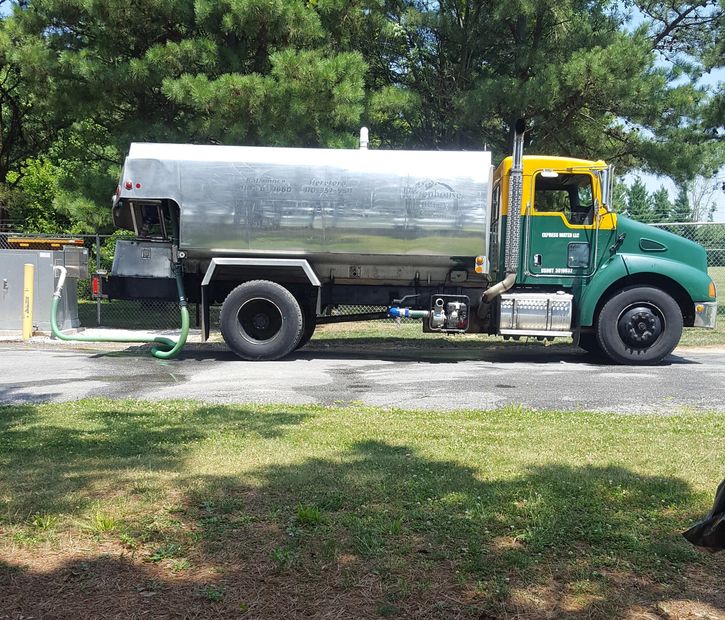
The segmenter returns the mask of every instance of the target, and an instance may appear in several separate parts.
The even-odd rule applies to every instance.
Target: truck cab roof
[[[601,160],[596,161],[577,158],[542,155],[526,155],[522,157],[524,175],[531,175],[534,171],[543,169],[562,170],[573,169],[602,169],[606,168],[606,163]],[[513,158],[509,155],[498,166],[494,174],[494,180],[501,178],[509,173],[513,164]]]

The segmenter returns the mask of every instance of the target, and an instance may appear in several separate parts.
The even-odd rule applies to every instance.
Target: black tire
[[[620,364],[635,365],[653,365],[659,363],[674,350],[682,335],[683,321],[681,309],[672,297],[663,291],[652,287],[634,286],[622,290],[606,302],[601,311],[597,323],[597,339],[604,353],[613,361]]]
[[[303,320],[302,311],[295,297],[285,288],[277,283],[261,280],[254,280],[240,285],[231,291],[223,303],[220,315],[220,327],[223,338],[232,351],[240,357],[247,360],[273,360],[281,358],[293,351],[299,342],[303,331]]]
[[[299,342],[295,349],[299,349],[306,345],[312,337],[316,328],[316,312],[314,307],[303,307],[303,319],[304,325],[302,335]]]

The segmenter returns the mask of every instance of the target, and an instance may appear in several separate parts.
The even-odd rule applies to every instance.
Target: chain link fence
[[[178,302],[148,299],[134,300],[95,300],[92,296],[90,279],[78,280],[78,314],[82,327],[109,327],[127,329],[144,329],[155,330],[178,329],[180,323]],[[99,269],[104,269],[110,273],[117,235],[72,235],[38,234],[11,232],[0,232],[0,249],[51,251],[58,251],[69,245],[86,247],[88,251],[88,267],[91,274]],[[191,326],[197,325],[199,315],[194,304],[189,306]]]
[[[703,246],[706,250],[708,262],[708,273],[715,283],[719,296],[725,294],[725,222],[707,222],[687,223],[657,223],[652,225],[696,242]],[[718,315],[725,315],[725,304],[720,303],[718,307]]]
[[[93,299],[90,279],[78,280],[78,315],[82,327],[105,327],[123,329],[168,330],[178,329],[180,322],[178,302],[153,299],[125,300]],[[54,251],[63,249],[66,245],[83,246],[88,249],[90,274],[99,269],[103,269],[110,273],[112,265],[116,238],[129,237],[128,233],[113,235],[67,235],[39,234],[12,232],[0,232],[0,249]],[[332,310],[331,314],[338,315],[379,312],[387,310],[386,306],[338,306]],[[200,308],[195,304],[189,304],[190,323],[192,328],[200,326]],[[212,326],[218,325],[220,307],[214,305],[210,310],[210,321]],[[417,319],[388,319],[390,321],[413,322]]]
[[[652,226],[663,229],[698,243],[704,247],[707,253],[709,267],[725,267],[725,223],[715,222],[702,222],[698,223],[659,223],[651,224]]]
[[[82,280],[78,283],[79,317],[82,327],[94,327],[98,326],[131,329],[151,329],[155,330],[176,329],[179,325],[179,311],[177,302],[158,300],[96,300],[92,298],[90,280]],[[84,245],[89,251],[89,270],[92,274],[97,269],[104,269],[110,272],[117,235],[41,235],[25,233],[0,232],[0,249],[12,249],[61,250],[65,244]],[[709,272],[721,293],[725,291],[725,223],[658,223],[653,225],[701,244],[707,251]],[[335,315],[380,312],[386,310],[385,306],[338,306],[331,311]],[[199,309],[194,303],[189,306],[191,326],[199,326]],[[214,306],[211,310],[211,325],[217,324],[219,308]],[[720,304],[718,314],[725,314],[725,304]],[[405,322],[418,321],[417,319],[401,319]]]

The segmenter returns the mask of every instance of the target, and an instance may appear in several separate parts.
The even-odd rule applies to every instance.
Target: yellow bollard
[[[32,337],[33,331],[33,306],[34,284],[34,264],[25,263],[24,268],[24,279],[23,302],[23,311],[22,338],[26,340]]]

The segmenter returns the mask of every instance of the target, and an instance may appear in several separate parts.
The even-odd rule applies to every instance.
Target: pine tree
[[[361,123],[370,125],[373,147],[479,149],[486,143],[497,159],[509,152],[511,127],[518,116],[527,119],[529,151],[609,160],[624,172],[636,166],[688,180],[701,173],[704,145],[716,143],[722,105],[718,97],[679,78],[694,66],[710,67],[721,58],[709,8],[676,4],[676,10],[648,0],[633,0],[646,16],[640,28],[630,28],[624,11],[607,0],[520,1],[516,3],[466,0],[427,2],[417,0],[108,0],[25,0],[13,4],[13,16],[0,19],[0,183],[32,160],[51,162],[59,172],[58,194],[83,219],[92,202],[102,204],[131,140],[266,145],[353,146]],[[688,59],[670,71],[657,62],[657,54],[667,54],[673,46]]]
[[[656,62],[662,42],[689,34],[696,38],[711,37],[690,17],[703,11],[683,11],[687,17],[661,27],[663,15],[651,9],[639,29],[631,29],[624,13],[605,0],[546,2],[542,0],[520,0],[514,8],[505,2],[392,0],[378,3],[330,0],[316,3],[324,26],[332,32],[340,32],[341,24],[354,25],[339,40],[343,48],[361,51],[369,67],[365,82],[369,90],[367,113],[385,144],[432,148],[480,148],[484,143],[493,149],[496,158],[509,153],[513,122],[520,117],[527,119],[529,144],[536,151],[609,160],[623,170],[639,166],[688,178],[695,173],[704,142],[711,141],[698,123],[708,96],[692,84],[676,81],[681,71],[669,71]]]
[[[669,191],[663,187],[652,194],[652,221],[659,223],[669,221],[671,212],[673,208],[672,202],[669,197]]]
[[[638,176],[629,188],[627,192],[626,211],[627,216],[640,222],[649,223],[654,221],[654,217],[651,197],[647,191],[645,185]]]
[[[676,222],[690,222],[692,217],[692,212],[689,201],[687,186],[683,184],[679,186],[678,193],[673,205],[671,216],[671,221]]]
[[[357,51],[342,51],[329,44],[314,3],[297,0],[156,0],[87,2],[83,0],[30,0],[17,4],[13,15],[0,23],[0,105],[5,105],[2,90],[7,72],[19,75],[29,84],[17,109],[38,111],[20,120],[27,124],[12,135],[25,137],[14,151],[20,154],[8,164],[18,174],[27,159],[51,160],[58,172],[58,200],[90,229],[108,220],[91,217],[90,201],[103,205],[116,181],[124,153],[131,141],[143,141],[304,146],[351,146],[355,143],[364,107],[365,62]],[[53,127],[52,139],[42,145],[29,139],[46,134],[45,127]],[[4,181],[5,150],[0,149],[0,182]],[[42,112],[38,132],[30,122]]]

